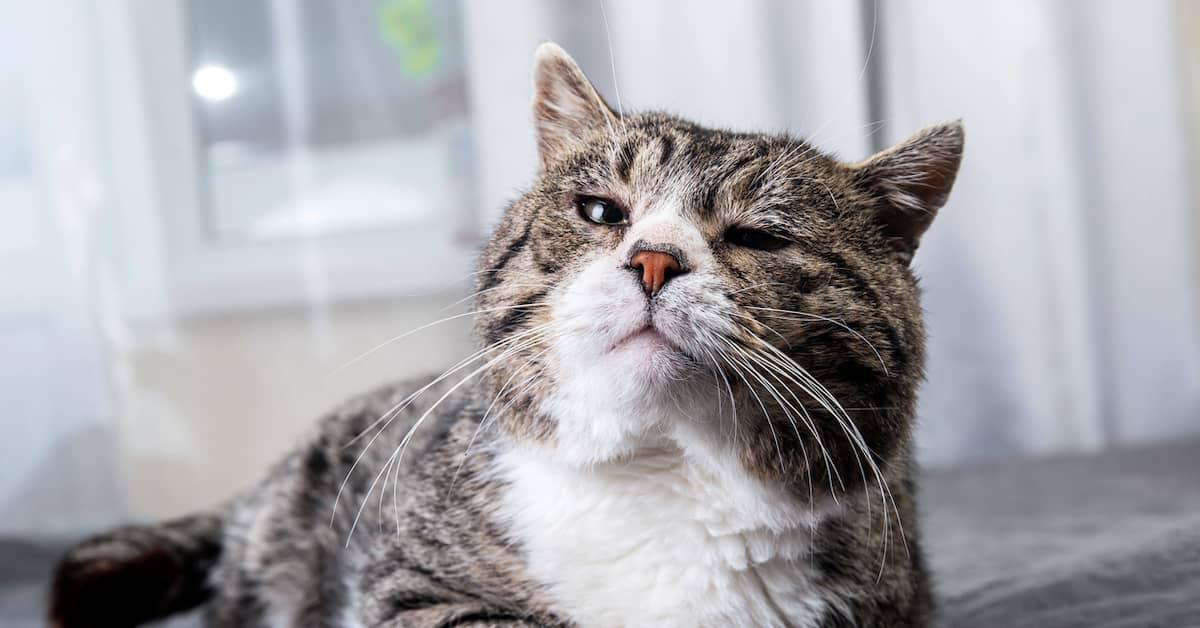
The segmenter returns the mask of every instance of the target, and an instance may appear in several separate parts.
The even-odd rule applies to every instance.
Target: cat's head
[[[664,446],[729,454],[758,476],[817,486],[861,482],[864,451],[885,463],[907,447],[917,386],[923,367],[923,335],[917,285],[908,266],[921,236],[947,198],[960,162],[964,134],[958,122],[930,127],[863,162],[843,164],[802,140],[786,136],[707,129],[663,113],[620,114],[609,107],[567,53],[548,43],[536,52],[533,107],[541,169],[530,189],[510,206],[481,256],[477,285],[478,331],[488,352],[484,391],[495,402],[490,411],[510,436],[580,464],[593,464]]]

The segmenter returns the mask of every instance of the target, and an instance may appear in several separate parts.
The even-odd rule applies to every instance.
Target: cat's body
[[[608,110],[564,52],[548,45],[539,52],[535,107],[543,170],[532,189],[509,209],[481,258],[477,284],[481,353],[444,377],[385,388],[350,402],[324,419],[313,437],[223,511],[153,527],[129,528],[86,542],[66,557],[56,577],[51,619],[64,626],[131,624],[208,601],[208,618],[217,626],[774,626],[923,625],[930,612],[930,592],[918,545],[909,453],[916,384],[921,376],[923,335],[915,282],[907,267],[917,240],[953,183],[963,136],[958,125],[938,126],[862,164],[844,165],[791,138],[712,131],[660,114],[619,116]]]

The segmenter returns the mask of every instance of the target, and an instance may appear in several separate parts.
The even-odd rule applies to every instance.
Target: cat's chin
[[[690,372],[694,370],[694,364],[672,340],[653,327],[645,327],[626,336],[613,345],[599,360],[627,378],[632,378],[632,386],[640,390],[642,395],[654,396],[666,392],[663,387],[686,380]]]
[[[651,326],[645,326],[618,340],[609,351],[637,351],[646,352],[675,351],[676,349],[671,341],[664,336],[661,332]]]
[[[627,362],[634,371],[630,374],[654,376],[656,374],[678,375],[677,371],[686,366],[685,354],[678,345],[662,332],[652,326],[647,325],[630,333],[617,341],[610,347],[607,353],[620,361]]]

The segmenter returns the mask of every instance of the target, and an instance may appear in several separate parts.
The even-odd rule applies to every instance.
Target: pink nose
[[[681,265],[675,256],[665,252],[646,250],[634,254],[630,260],[630,267],[641,271],[643,288],[648,296],[653,296],[660,292],[665,285],[670,279],[683,273]]]

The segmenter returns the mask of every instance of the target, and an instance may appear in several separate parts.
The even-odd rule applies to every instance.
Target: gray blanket
[[[1200,626],[1200,441],[1186,444],[1131,449],[1099,455],[931,473],[923,481],[924,532],[940,598],[941,625],[983,627],[1095,627]]]
[[[922,479],[924,536],[937,583],[941,626],[998,627],[1091,627],[1200,626],[1200,442],[995,466],[928,472]],[[24,542],[0,542],[0,627],[38,627],[45,576],[60,547]],[[195,626],[195,617],[172,621],[171,626]]]

